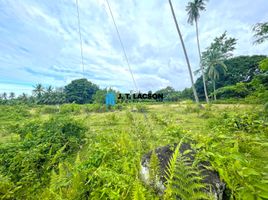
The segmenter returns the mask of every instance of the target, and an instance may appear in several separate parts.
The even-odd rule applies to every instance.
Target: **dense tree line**
[[[243,98],[251,94],[257,95],[259,94],[266,95],[268,88],[268,76],[267,72],[268,66],[268,58],[263,55],[255,55],[253,56],[242,56],[234,57],[224,60],[222,64],[227,68],[225,70],[218,68],[212,70],[218,70],[218,77],[217,82],[215,79],[215,86],[216,90],[213,89],[213,79],[209,75],[209,67],[204,73],[207,78],[207,89],[208,95],[211,99],[215,93],[219,98]],[[71,83],[62,88],[54,88],[50,86],[46,88],[39,84],[36,85],[33,90],[33,95],[29,95],[23,94],[17,97],[13,92],[9,93],[2,93],[0,97],[0,104],[42,104],[53,105],[67,103],[79,103],[77,104],[94,103],[105,104],[105,97],[108,91],[112,91],[116,94],[120,92],[109,89],[101,89],[96,84],[92,83],[86,79],[79,79],[71,81]],[[191,88],[186,88],[181,91],[176,91],[173,87],[168,86],[155,92],[164,95],[164,101],[177,101],[190,99],[194,100],[194,95]],[[203,101],[206,100],[204,91],[204,87],[202,75],[194,82],[199,99]],[[147,92],[152,94],[152,91]],[[146,100],[149,101],[156,101],[154,100]]]
[[[236,85],[237,83],[242,82],[248,83],[252,81],[255,76],[263,74],[265,77],[265,72],[260,69],[260,62],[264,60],[267,56],[259,55],[256,55],[252,56],[240,56],[228,59],[224,61],[225,67],[226,65],[226,70],[225,72],[221,71],[219,71],[219,77],[217,81],[215,83],[215,87],[219,89],[226,86]],[[198,95],[202,99],[206,98],[205,97],[203,93],[203,88],[202,79],[200,76],[196,81],[195,83]],[[213,91],[213,85],[211,80],[209,79],[207,84],[208,86],[208,92],[210,95]],[[227,95],[225,98],[232,97]]]
[[[28,95],[24,93],[16,98],[14,93],[12,92],[8,95],[7,93],[3,93],[0,97],[0,102],[3,104],[18,104],[22,103],[29,104],[42,104],[53,105],[67,103],[78,103],[76,104],[92,103],[94,94],[100,89],[97,85],[92,83],[86,79],[78,79],[71,82],[71,83],[62,88],[54,88],[50,86],[46,88],[40,84],[37,84],[32,91],[32,95]]]
[[[268,68],[268,57],[261,55],[255,55],[253,56],[240,56],[227,59],[223,63],[226,67],[226,71],[219,69],[219,76],[215,84],[216,89],[215,93],[220,99],[237,98],[244,98],[249,95],[256,95],[256,99],[258,95],[263,95],[263,99],[260,101],[268,101],[268,76],[267,72]],[[177,101],[181,100],[190,99],[194,100],[194,96],[191,88],[187,88],[181,91],[177,91],[171,87],[167,87],[156,92],[158,93],[164,93],[164,101]],[[203,101],[205,100],[204,90],[202,76],[201,76],[195,81],[195,86],[199,99]],[[204,75],[208,77],[207,86],[208,93],[210,98],[214,96],[213,83],[211,79],[208,75],[208,70]]]

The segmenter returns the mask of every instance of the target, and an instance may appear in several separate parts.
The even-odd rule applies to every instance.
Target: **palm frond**
[[[141,184],[137,179],[134,183],[134,184],[132,192],[132,200],[145,200],[146,198],[145,199],[144,189]]]
[[[181,155],[179,150],[181,145],[181,141],[180,143],[176,148],[171,158],[170,158],[166,172],[166,177],[167,181],[166,184],[166,188],[164,196],[164,199],[194,199],[192,200],[199,199],[209,199],[209,195],[201,190],[207,186],[201,182],[203,179],[199,170],[191,164],[187,158]]]

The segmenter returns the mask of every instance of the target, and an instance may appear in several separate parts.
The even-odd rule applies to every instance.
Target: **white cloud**
[[[80,54],[80,48],[75,0],[71,1],[62,0],[54,1],[28,0],[30,1],[0,1],[1,11],[0,16],[0,92],[13,87],[18,91],[25,89],[22,82],[31,85],[38,83],[49,85],[62,86],[74,79],[83,77]],[[122,39],[138,86],[140,90],[156,90],[169,85],[177,89],[182,89],[191,85],[185,60],[169,7],[168,1],[156,0],[141,1],[135,0],[123,0],[119,2],[114,0],[109,0]],[[126,91],[134,89],[131,77],[105,0],[79,0],[79,6],[81,22],[81,29],[85,61],[85,77],[102,87],[114,87]],[[227,30],[228,36],[238,38],[237,48],[234,53],[238,55],[267,54],[267,43],[257,46],[252,46],[252,38],[251,25],[261,21],[268,21],[268,14],[265,9],[268,5],[267,0],[257,0],[253,1],[245,0],[230,1],[225,0],[221,1],[209,1],[207,11],[202,13],[199,23],[200,32],[201,50],[205,49],[215,37]],[[173,2],[178,21],[183,35],[193,70],[198,68],[198,58],[194,26],[187,25],[187,17],[185,9],[188,0],[174,1]]]

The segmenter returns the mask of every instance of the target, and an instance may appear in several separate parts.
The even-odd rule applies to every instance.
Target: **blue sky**
[[[83,77],[81,62],[78,29],[75,0],[0,0],[0,93],[13,91],[18,94],[25,92],[30,94],[33,87],[36,83],[41,83],[46,86],[51,85],[59,87],[68,84],[72,80]],[[167,0],[109,0],[135,77],[138,87],[141,91],[156,90],[167,86],[171,86],[179,90],[190,86],[189,76],[181,47]],[[79,0],[81,27],[85,61],[85,77],[103,88],[110,87],[126,92],[134,88],[111,18],[105,0]],[[199,23],[201,47],[202,51],[209,45],[213,38],[220,35],[227,29],[227,35],[238,39],[237,49],[234,51],[234,55],[268,54],[268,42],[258,46],[252,46],[253,39],[251,29],[252,25],[258,22],[268,21],[268,0],[223,0],[219,1],[210,0],[207,6],[207,11],[202,13]],[[183,34],[193,70],[198,68],[198,57],[196,45],[195,28],[187,23],[187,17],[185,9],[188,0],[173,0],[176,13]]]

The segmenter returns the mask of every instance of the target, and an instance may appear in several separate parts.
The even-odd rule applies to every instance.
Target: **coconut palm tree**
[[[7,93],[5,91],[2,95],[3,100],[6,100],[7,98]]]
[[[53,88],[50,84],[50,86],[48,86],[46,92],[49,93],[49,94],[53,92]]]
[[[202,60],[202,65],[205,66],[206,66],[206,72],[208,76],[211,80],[213,85],[213,92],[214,100],[216,100],[216,92],[215,94],[216,88],[216,80],[218,80],[219,79],[220,71],[223,71],[224,73],[227,71],[227,67],[224,63],[225,57],[223,53],[217,48],[213,48],[215,49],[211,49],[203,53]]]
[[[254,35],[255,39],[254,44],[260,44],[266,42],[264,41],[268,41],[268,22],[263,22],[265,23],[258,23],[252,27],[254,28],[252,29],[255,34]]]
[[[27,98],[27,94],[23,93],[22,94],[20,97],[22,101],[26,102],[28,97]]]
[[[199,101],[196,90],[194,84],[193,76],[189,60],[186,49],[184,43],[180,29],[178,24],[177,21],[173,7],[171,0],[169,0],[169,3],[171,10],[175,25],[176,25],[176,28],[181,42],[182,46],[186,61],[188,68],[188,70],[189,72],[192,85],[192,88],[196,103],[199,103]]]
[[[11,92],[9,96],[10,99],[14,99],[15,97],[15,93],[13,92]]]
[[[206,102],[209,103],[209,100],[207,92],[206,81],[204,72],[203,65],[201,65],[201,54],[199,37],[198,20],[200,17],[200,11],[204,11],[205,9],[205,1],[209,1],[207,0],[194,0],[193,2],[189,2],[186,8],[186,10],[188,13],[188,23],[192,25],[195,23],[196,34],[197,44],[199,56],[199,61],[202,74],[204,91],[206,99]]]
[[[34,86],[34,90],[33,91],[34,95],[38,97],[39,99],[41,97],[44,92],[44,89],[42,85],[40,84],[36,84],[38,85]]]

